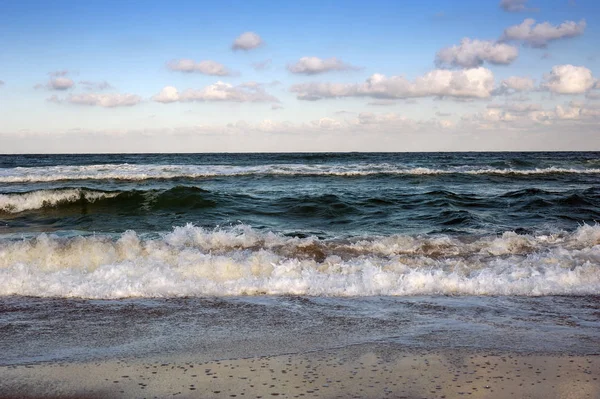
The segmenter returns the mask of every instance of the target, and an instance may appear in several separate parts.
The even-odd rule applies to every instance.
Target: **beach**
[[[600,394],[600,356],[575,356],[503,353],[480,353],[467,350],[445,351],[410,351],[385,344],[371,345],[352,346],[333,350],[264,357],[216,360],[205,362],[181,361],[170,359],[160,362],[145,362],[141,360],[117,360],[87,363],[64,363],[6,367],[0,369],[3,377],[0,386],[3,398],[103,398],[107,397],[122,398],[144,397],[221,398],[229,397],[260,398],[276,397],[291,398],[305,397],[310,398],[502,398],[512,397],[529,398],[597,398]]]

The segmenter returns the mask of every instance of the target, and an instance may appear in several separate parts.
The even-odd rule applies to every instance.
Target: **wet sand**
[[[163,398],[168,397],[191,398],[478,398],[600,398],[600,355],[555,355],[476,352],[467,350],[455,350],[417,351],[387,344],[365,344],[324,351],[274,356],[195,362],[187,358],[170,358],[166,361],[132,360],[119,360],[83,363],[51,363],[0,367],[0,398]]]

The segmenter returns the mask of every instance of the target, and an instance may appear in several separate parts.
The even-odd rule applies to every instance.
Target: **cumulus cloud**
[[[220,76],[224,76],[231,75],[231,73],[224,65],[212,60],[205,60],[197,62],[190,59],[181,59],[170,61],[167,65],[169,70],[190,73],[199,73],[207,75]]]
[[[304,83],[291,86],[290,91],[297,93],[297,98],[303,100],[319,100],[325,98],[358,97],[368,97],[382,99],[392,99],[437,96],[484,98],[491,96],[494,86],[494,76],[490,70],[481,67],[472,69],[453,71],[436,69],[411,81],[401,76],[393,76],[389,77],[379,74],[374,74],[363,83],[355,84],[331,83]]]
[[[499,6],[505,11],[510,12],[514,12],[531,11],[536,9],[533,9],[527,8],[526,4],[528,0],[501,0]]]
[[[556,40],[575,37],[583,34],[586,27],[586,23],[584,19],[577,23],[573,21],[566,21],[556,27],[548,22],[536,24],[534,19],[525,19],[521,24],[512,26],[505,29],[504,33],[500,40],[503,41],[520,41],[533,47],[542,48],[546,47],[549,42]]]
[[[85,93],[83,94],[74,94],[67,97],[65,101],[72,104],[95,106],[110,108],[132,106],[139,104],[142,100],[140,96],[129,94],[120,94],[116,93],[110,94]]]
[[[258,47],[264,44],[262,38],[257,34],[253,32],[245,32],[236,38],[232,45],[232,50],[250,50]]]
[[[593,88],[597,81],[593,78],[592,71],[585,67],[569,65],[559,65],[553,67],[550,73],[545,75],[541,87],[549,90],[554,93],[561,94],[582,94]]]
[[[65,90],[69,89],[74,86],[74,82],[70,78],[64,77],[57,77],[52,79],[51,79],[47,86],[49,89],[56,90]]]
[[[472,40],[468,38],[464,38],[458,46],[456,45],[439,50],[436,55],[436,65],[441,66],[445,65],[452,66],[457,66],[465,68],[471,68],[480,66],[485,62],[500,65],[506,65],[512,63],[518,56],[518,48],[504,43],[499,43],[490,41]]]
[[[74,81],[69,78],[63,77],[57,77],[49,80],[49,82],[45,84],[38,84],[33,87],[36,89],[45,89],[52,90],[63,91],[67,90],[71,88],[75,85]]]
[[[166,86],[156,95],[152,97],[155,102],[168,103],[180,101],[183,102],[192,102],[196,101],[201,102],[219,101],[228,102],[268,102],[279,103],[279,100],[266,92],[261,85],[251,82],[235,86],[219,81],[214,84],[208,86],[202,89],[190,89],[180,92],[173,86]]]
[[[360,69],[334,57],[324,59],[310,56],[312,57],[301,57],[296,63],[288,65],[287,69],[292,73],[297,74],[313,75],[333,71],[355,70]]]
[[[74,81],[66,76],[70,72],[67,70],[59,70],[57,71],[49,72],[50,80],[45,84],[38,84],[33,87],[36,89],[46,89],[51,90],[62,91],[67,90],[71,88],[75,85]]]
[[[595,106],[578,102],[571,101],[567,106],[557,105],[554,111],[557,119],[564,120],[572,120],[593,119],[600,118],[600,107]]]

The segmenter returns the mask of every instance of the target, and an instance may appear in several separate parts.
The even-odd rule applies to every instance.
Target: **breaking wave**
[[[113,198],[120,194],[117,192],[108,192],[85,189],[75,188],[73,189],[42,190],[20,193],[0,194],[0,213],[4,212],[9,213],[17,213],[25,211],[60,206],[58,205],[81,202],[93,203],[102,199]]]
[[[105,235],[66,237],[43,234],[31,239],[0,241],[0,295],[97,298],[257,295],[371,296],[442,295],[584,295],[600,293],[600,226],[582,225],[572,233],[562,232],[550,235],[519,235],[513,232],[468,239],[449,236],[414,236],[400,235],[356,238],[348,240],[288,237],[270,232],[263,232],[241,225],[226,229],[208,230],[188,224],[155,238],[146,238],[131,230],[115,238]]]
[[[439,175],[456,174],[479,175],[540,175],[563,174],[600,174],[600,169],[594,168],[566,168],[556,167],[520,169],[514,168],[488,168],[460,166],[443,169],[423,167],[402,167],[397,165],[385,163],[381,164],[316,164],[312,165],[290,164],[281,164],[246,166],[220,165],[197,165],[113,164],[78,166],[72,165],[43,167],[20,167],[9,169],[0,169],[0,183],[48,182],[66,180],[123,180],[138,181],[152,179],[201,178],[225,176],[264,175],[346,176],[391,175]]]

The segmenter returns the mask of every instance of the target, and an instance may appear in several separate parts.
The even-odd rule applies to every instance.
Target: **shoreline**
[[[352,344],[341,348],[290,354],[198,362],[192,361],[193,355],[169,358],[163,361],[152,359],[119,359],[84,362],[54,362],[31,365],[0,366],[0,398],[48,398],[155,397],[208,398],[235,397],[239,398],[296,397],[345,398],[349,397],[372,398],[492,398],[518,397],[539,398],[600,398],[600,354],[582,355],[525,353],[463,349],[420,350],[387,343]]]

